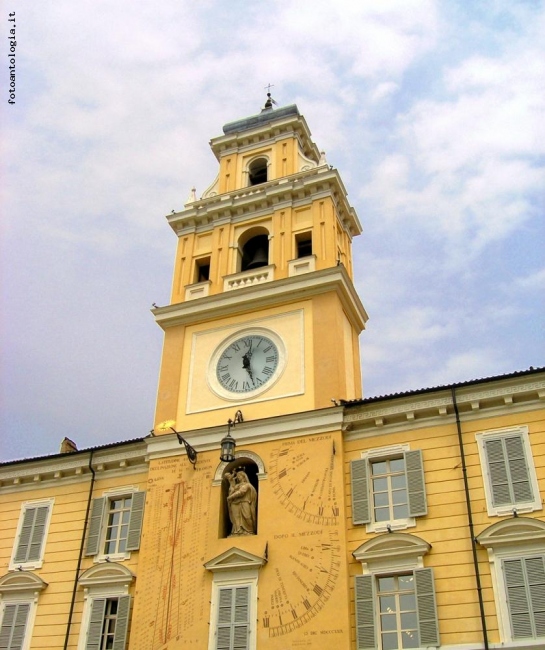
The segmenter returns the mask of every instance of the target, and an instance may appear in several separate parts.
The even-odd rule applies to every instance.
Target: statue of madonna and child
[[[232,529],[229,536],[254,535],[257,531],[257,492],[253,485],[251,484],[245,471],[239,468],[226,473],[225,477],[228,481],[229,485],[229,489],[227,497],[227,502],[229,517],[232,525]]]

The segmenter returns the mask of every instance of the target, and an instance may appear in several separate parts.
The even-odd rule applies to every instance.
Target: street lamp
[[[231,436],[230,429],[238,423],[242,423],[244,421],[242,413],[239,409],[233,419],[228,419],[228,429],[227,434],[221,441],[221,449],[220,460],[227,463],[231,462],[235,459],[234,450],[235,452],[236,443],[235,439]]]

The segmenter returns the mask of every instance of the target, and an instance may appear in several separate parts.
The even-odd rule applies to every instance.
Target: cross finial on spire
[[[267,94],[267,100],[262,110],[265,110],[272,109],[274,103],[276,106],[277,102],[272,98],[270,91],[271,87],[275,86],[269,83],[266,87],[263,87],[268,91]]]

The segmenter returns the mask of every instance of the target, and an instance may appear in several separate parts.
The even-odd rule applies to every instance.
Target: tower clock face
[[[268,388],[280,375],[282,363],[281,344],[272,333],[248,332],[247,334],[230,339],[223,343],[216,353],[214,363],[214,384],[220,388],[220,392],[237,397],[244,396],[250,397]]]

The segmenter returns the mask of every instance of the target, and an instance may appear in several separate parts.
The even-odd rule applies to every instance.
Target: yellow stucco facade
[[[358,338],[368,317],[353,287],[351,240],[362,231],[338,174],[314,145],[305,120],[294,105],[230,123],[211,144],[220,172],[199,200],[194,194],[181,212],[167,218],[178,238],[170,304],[152,310],[165,335],[153,433],[142,439],[79,451],[65,441],[61,454],[0,464],[0,649],[138,650],[372,649],[429,648],[476,650],[482,648],[539,648],[545,643],[545,520],[542,501],[545,484],[545,371],[537,370],[379,398],[362,399]],[[232,457],[220,459],[220,443],[228,434],[237,441]]]

